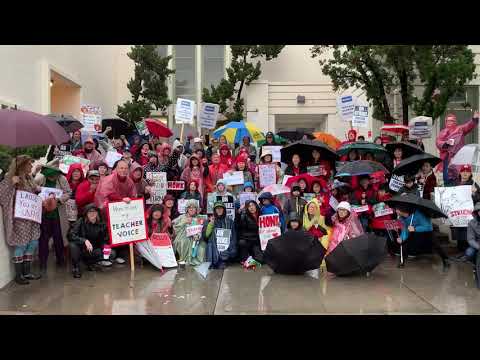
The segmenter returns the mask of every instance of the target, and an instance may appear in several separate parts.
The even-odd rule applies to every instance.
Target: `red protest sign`
[[[150,238],[150,242],[151,241],[153,246],[172,246],[171,241],[169,236],[168,233],[153,233]]]
[[[185,189],[185,185],[184,181],[168,181],[167,184],[167,190],[174,190],[181,191]]]

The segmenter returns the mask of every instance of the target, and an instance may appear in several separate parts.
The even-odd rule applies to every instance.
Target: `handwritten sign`
[[[201,234],[203,227],[203,225],[194,225],[186,227],[186,236],[193,236],[199,234]]]
[[[392,191],[399,192],[399,190],[403,187],[405,183],[404,180],[404,176],[400,176],[396,175],[393,174],[390,180],[389,186]]]
[[[272,161],[275,162],[281,162],[281,151],[282,146],[271,145],[269,146],[262,146],[262,153],[269,150],[272,154]]]
[[[41,223],[42,217],[42,199],[38,195],[25,191],[17,190],[15,198],[15,205],[14,218],[15,218],[33,221],[37,223]]]
[[[162,267],[168,268],[177,266],[176,260],[170,237],[168,233],[153,233],[150,238],[151,242],[156,254],[160,260]]]
[[[270,240],[277,237],[281,235],[280,223],[279,214],[272,214],[270,215],[265,215],[259,216],[259,234],[261,246],[261,250],[264,251],[267,245]]]
[[[60,158],[59,167],[60,171],[67,175],[70,165],[77,163],[83,164],[82,165],[82,169],[85,177],[89,169],[90,161],[90,160],[74,156],[69,155],[65,155],[61,160]]]
[[[122,157],[123,155],[115,151],[108,151],[105,157],[105,162],[109,168],[113,168],[114,164],[119,160],[123,158]]]
[[[225,181],[226,185],[236,185],[243,184],[244,182],[244,176],[243,171],[234,171],[232,172],[227,172],[223,174],[223,180]]]
[[[384,202],[379,202],[381,203],[378,203],[373,206],[374,216],[375,217],[379,217],[393,214],[393,209],[392,209],[385,204]]]
[[[253,192],[243,192],[239,194],[239,198],[240,206],[242,206],[248,201],[257,201],[257,194]]]
[[[39,196],[43,199],[41,200],[46,200],[49,198],[51,198],[60,199],[63,194],[63,192],[61,189],[46,187],[41,187],[41,192],[37,195]]]
[[[178,199],[177,204],[178,207],[177,207],[179,214],[185,214],[186,210],[186,206],[188,201],[190,201],[191,200],[183,199]],[[197,200],[193,200],[196,202],[197,206],[198,208],[199,206],[199,201]]]
[[[96,132],[101,132],[102,110],[100,106],[88,104],[82,104],[80,110],[81,113],[80,120],[84,126],[83,130],[91,133]]]
[[[168,181],[167,184],[167,190],[183,191],[185,188],[185,182],[183,181]]]
[[[150,196],[151,197],[146,200],[146,204],[161,204],[163,199],[167,192],[167,178],[165,172],[147,172],[146,178],[149,183],[153,184],[152,189]]]
[[[276,165],[274,164],[262,164],[260,165],[259,166],[259,177],[260,187],[263,188],[265,187],[276,183]]]
[[[142,241],[147,239],[147,230],[145,220],[145,212],[143,199],[133,199],[128,204],[124,202],[114,202],[108,204],[107,214],[109,227],[110,243],[112,247],[123,245],[138,241]]]
[[[230,244],[231,233],[231,229],[217,228],[216,230],[215,228],[216,234],[216,242],[218,251],[221,252],[225,251],[229,248]]]
[[[441,209],[443,213],[447,215],[448,219],[452,226],[457,227],[467,227],[469,222],[473,217],[472,215],[474,206],[471,194],[471,185],[461,185],[463,186],[445,187],[435,187],[435,192],[434,199],[437,206]]]

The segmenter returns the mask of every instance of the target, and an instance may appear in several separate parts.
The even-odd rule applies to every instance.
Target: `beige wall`
[[[81,94],[80,88],[75,87],[57,86],[51,86],[51,113],[58,114],[66,114],[71,115],[77,118],[81,117],[80,116],[80,109],[81,99],[80,92]]]

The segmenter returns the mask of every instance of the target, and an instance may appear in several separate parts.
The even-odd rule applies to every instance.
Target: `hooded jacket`
[[[480,202],[475,205],[474,210],[475,214],[473,215],[473,219],[469,221],[467,229],[467,239],[469,246],[476,249],[476,250],[480,250],[480,218],[478,215],[478,211],[480,211]]]
[[[127,174],[126,178],[122,182],[116,170],[114,170],[111,175],[106,176],[101,179],[96,191],[95,196],[95,203],[97,207],[101,209],[105,207],[107,202],[122,201],[124,197],[132,198],[136,198],[137,192],[135,184]]]
[[[203,195],[205,190],[205,183],[204,179],[208,176],[208,168],[206,172],[200,161],[196,155],[192,155],[188,160],[184,170],[181,175],[180,180],[184,181],[186,185],[192,180],[196,180],[198,184],[198,188],[199,192]],[[191,163],[193,159],[197,159],[199,163],[198,168],[194,169]]]
[[[70,230],[68,236],[68,240],[73,243],[79,246],[84,246],[85,241],[88,240],[90,241],[94,249],[101,248],[108,243],[108,232],[106,224],[101,221],[101,217],[99,209],[93,204],[90,204],[85,207],[85,212],[83,216],[78,220],[74,224]],[[97,212],[97,222],[93,224],[89,221],[88,222],[87,214],[90,209],[95,209]]]
[[[279,217],[281,225],[281,231],[284,232],[286,228],[286,223],[285,218],[283,213],[277,206],[273,205],[273,198],[271,194],[267,192],[259,196],[259,200],[260,204],[262,204],[262,199],[268,199],[270,200],[270,204],[266,205],[261,205],[260,212],[260,215],[262,215],[279,214]]]
[[[76,191],[78,187],[83,181],[85,179],[83,171],[82,164],[78,163],[76,163],[70,165],[66,178],[69,184],[72,194],[71,193],[72,198],[75,198]],[[81,175],[79,180],[78,183],[73,183],[72,177],[73,173],[75,170],[79,170]]]
[[[143,168],[139,163],[135,162],[131,164],[129,176],[133,183],[134,183],[136,191],[136,196],[139,197],[146,197],[144,198],[150,197],[148,196],[150,195],[145,193],[145,189],[148,184],[144,178],[144,173]],[[134,172],[139,169],[141,170],[141,175],[140,179],[136,180],[135,180],[134,176]]]
[[[79,215],[83,214],[84,208],[86,205],[94,202],[96,190],[92,192],[90,190],[90,181],[86,178],[77,188],[75,198],[78,210]],[[97,186],[98,188],[98,183]]]
[[[247,201],[244,208],[240,211],[240,216],[236,217],[236,226],[238,237],[238,242],[240,246],[247,246],[248,244],[252,244],[260,246],[259,232],[258,221],[258,215],[260,215],[260,209],[255,201]],[[248,206],[250,203],[254,203],[257,209],[257,217],[253,216],[248,210]]]
[[[228,145],[224,144],[222,145],[221,145],[219,150],[220,158],[220,162],[225,165],[230,169],[231,168],[233,164],[233,160],[232,156],[231,151]],[[222,153],[222,150],[228,150],[227,155],[223,155]]]
[[[409,235],[408,227],[411,225],[415,228],[415,232],[419,233],[424,232],[429,232],[433,231],[432,223],[430,219],[424,215],[421,211],[417,210],[406,218],[400,216],[399,219],[402,223],[402,227],[400,235],[403,243],[408,239]]]

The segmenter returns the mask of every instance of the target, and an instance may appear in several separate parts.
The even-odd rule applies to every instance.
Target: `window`
[[[179,97],[192,100],[196,100],[196,63],[195,61],[196,49],[195,45],[175,45],[175,94],[174,99]]]
[[[205,88],[211,89],[211,85],[215,86],[219,84],[221,79],[224,77],[225,63],[225,45],[206,45],[202,47],[203,58],[202,75],[202,89]]]

